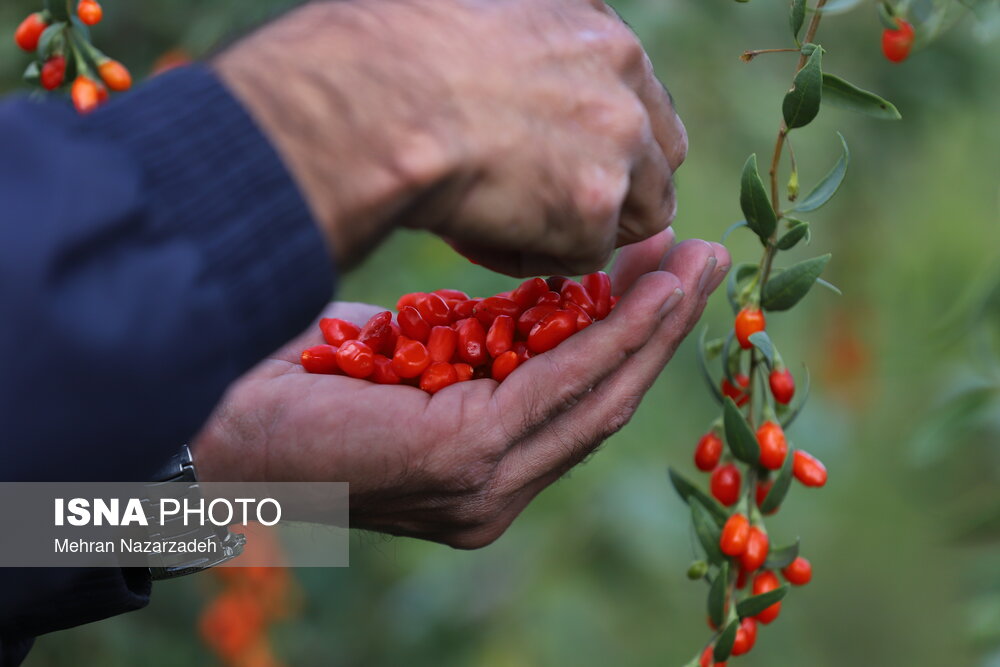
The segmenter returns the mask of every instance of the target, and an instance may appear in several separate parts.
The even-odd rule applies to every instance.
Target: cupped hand
[[[629,421],[645,394],[701,314],[708,295],[720,284],[731,262],[724,247],[695,239],[672,246],[673,234],[668,230],[622,250],[612,275],[614,290],[622,296],[609,317],[584,329],[555,348],[520,365],[501,385],[487,378],[458,383],[431,395],[411,386],[376,384],[343,376],[309,375],[297,362],[302,349],[323,342],[315,326],[235,383],[194,444],[195,460],[203,479],[221,481],[349,481],[351,524],[357,527],[432,540],[462,548],[478,548],[495,540],[536,495],[588,455]],[[325,314],[361,323],[381,309],[368,304],[336,303]]]

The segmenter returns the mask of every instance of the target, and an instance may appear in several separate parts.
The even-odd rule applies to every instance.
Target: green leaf
[[[839,296],[843,296],[843,293],[841,289],[835,285],[819,277],[816,282],[819,285],[831,291]]]
[[[697,487],[671,467],[668,471],[673,486],[684,502],[689,503],[691,498],[697,499],[709,512],[718,527],[722,527],[728,518],[728,512],[713,498]]]
[[[690,502],[692,521],[696,534],[705,552],[707,560],[713,564],[720,564],[725,560],[720,548],[719,543],[721,533],[721,529],[710,512],[696,497],[692,496]]]
[[[789,130],[805,126],[811,122],[817,115],[821,105],[823,90],[822,55],[823,50],[817,47],[809,57],[806,63],[795,76],[792,87],[785,96],[782,105],[782,110],[786,126]]]
[[[899,29],[899,25],[896,18],[893,14],[891,8],[884,2],[880,2],[877,8],[877,12],[879,20],[883,27],[883,28],[894,31]]]
[[[847,12],[861,4],[865,0],[830,0],[822,9],[816,10],[810,9],[810,11],[818,11],[826,15],[833,15]]]
[[[774,481],[773,485],[761,504],[759,509],[762,513],[767,514],[779,508],[789,490],[793,474],[793,449],[789,448],[783,465]]]
[[[727,228],[722,236],[721,241],[724,244],[730,234],[737,229],[748,226],[746,220],[741,220],[731,225]]]
[[[744,166],[741,177],[740,205],[748,225],[760,238],[766,244],[777,226],[777,219],[758,171],[756,153],[749,157]]]
[[[697,350],[697,355],[699,362],[699,367],[703,377],[709,387],[711,393],[718,403],[722,404],[723,396],[719,387],[713,378],[709,370],[707,354],[705,348],[705,339],[709,327],[705,326],[698,341]]]
[[[724,429],[728,446],[733,455],[740,460],[753,465],[758,463],[760,456],[759,445],[754,434],[746,420],[731,398],[727,398],[724,404]]]
[[[64,40],[54,41],[57,37],[61,37],[63,31],[66,26],[65,22],[55,22],[47,27],[40,36],[36,53],[41,60],[47,60],[53,51],[53,47]]]
[[[769,367],[773,367],[775,353],[773,344],[766,331],[761,331],[753,334],[749,337],[749,341],[763,354]]]
[[[873,93],[859,88],[848,82],[832,74],[823,73],[823,97],[831,105],[860,113],[876,118],[886,120],[899,120],[902,116],[893,104]]]
[[[757,615],[775,603],[781,601],[787,593],[789,588],[788,584],[784,584],[774,590],[747,598],[741,601],[737,605],[737,614],[741,619]]]
[[[849,163],[850,155],[846,141],[842,134],[838,132],[842,147],[842,154],[830,172],[816,185],[812,191],[795,206],[793,210],[799,212],[808,212],[820,208],[836,194],[845,177]]]
[[[712,623],[716,627],[721,627],[725,618],[725,604],[727,595],[729,574],[729,566],[728,562],[724,562],[712,583],[709,591],[708,600],[708,615]]]
[[[716,641],[713,655],[713,659],[716,663],[725,662],[730,657],[739,625],[739,621],[735,619],[728,624]]]
[[[781,425],[784,430],[788,429],[802,411],[809,397],[811,383],[808,368],[804,368],[804,380],[801,387],[796,390],[796,398],[794,406],[788,414],[781,419]]]
[[[740,263],[735,269],[731,271],[727,283],[727,297],[735,313],[742,307],[738,300],[738,294],[744,283],[756,275],[759,270],[759,265],[751,263]]]
[[[799,42],[799,36],[804,22],[806,6],[805,0],[792,0],[790,11],[790,25],[793,36],[797,45]]]
[[[777,274],[768,281],[764,287],[761,306],[766,310],[771,311],[779,311],[788,310],[799,302],[810,290],[831,258],[830,253],[822,256],[803,261],[793,265]]]
[[[807,240],[810,235],[810,226],[808,222],[803,221],[789,217],[789,230],[777,240],[776,247],[780,250],[789,250],[799,243],[805,237]]]
[[[40,67],[38,61],[32,61],[25,70],[22,76],[25,82],[32,83],[37,83],[40,78]]]
[[[771,549],[763,567],[770,570],[779,570],[786,567],[798,557],[799,553],[800,542],[798,538],[794,543],[781,547]]]

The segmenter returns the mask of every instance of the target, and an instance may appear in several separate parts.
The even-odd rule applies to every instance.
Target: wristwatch
[[[224,526],[219,526],[209,523],[205,525],[184,525],[182,515],[178,515],[161,525],[149,525],[148,539],[155,541],[207,541],[218,546],[204,554],[188,553],[173,553],[153,554],[151,558],[150,575],[153,580],[169,579],[191,574],[213,567],[237,557],[242,553],[246,542],[246,535],[231,532]],[[153,477],[154,481],[145,485],[148,494],[142,503],[148,504],[147,511],[154,509],[161,499],[169,497],[191,504],[197,504],[202,496],[198,483],[194,464],[189,447],[185,444]],[[182,497],[177,496],[178,482],[186,485]]]

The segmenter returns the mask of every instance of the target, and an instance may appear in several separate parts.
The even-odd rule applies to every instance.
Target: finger
[[[494,391],[491,409],[504,430],[509,442],[515,442],[573,405],[596,384],[620,366],[628,356],[643,346],[662,320],[662,311],[673,307],[683,295],[678,293],[679,281],[669,273],[656,271],[645,275],[626,293],[607,319],[595,323],[561,343],[557,348],[531,358]]]
[[[647,125],[639,154],[633,165],[630,176],[630,187],[624,203],[618,227],[617,245],[620,246],[641,241],[661,231],[670,225],[676,214],[676,200],[671,169],[661,148],[652,135]]]
[[[632,86],[649,113],[652,131],[665,156],[671,172],[674,173],[681,165],[686,157],[688,148],[688,137],[686,129],[675,109],[672,99],[667,90],[656,76],[651,60],[646,54],[641,61],[641,67]]]
[[[641,275],[658,269],[661,262],[666,254],[675,242],[676,236],[672,228],[668,228],[641,242],[625,246],[619,252],[610,273],[613,294],[619,296],[628,290]]]
[[[544,428],[531,437],[523,440],[505,456],[502,470],[507,484],[513,486],[544,477],[555,471],[564,472],[584,459],[605,439],[625,425],[686,332],[689,323],[700,315],[704,300],[699,297],[699,286],[706,271],[713,277],[718,263],[713,245],[701,241],[685,241],[672,250],[663,264],[677,279],[687,296],[657,324],[656,331],[644,345],[579,400],[572,408],[554,416]],[[515,372],[507,381],[517,377]]]

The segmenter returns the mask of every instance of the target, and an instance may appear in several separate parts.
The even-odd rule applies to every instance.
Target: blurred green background
[[[737,665],[1000,666],[1000,543],[985,530],[974,541],[958,537],[955,527],[1000,496],[1000,451],[995,402],[992,429],[966,428],[960,411],[956,423],[933,426],[949,396],[981,380],[987,365],[974,349],[974,328],[966,314],[997,277],[1000,239],[1000,56],[969,17],[899,67],[882,59],[873,3],[850,14],[827,18],[821,31],[826,68],[893,100],[904,120],[889,124],[829,108],[794,141],[805,191],[826,172],[839,151],[835,130],[843,131],[854,153],[850,172],[838,198],[812,216],[815,240],[795,257],[834,252],[826,277],[844,289],[843,297],[817,289],[801,309],[771,317],[771,332],[796,374],[805,362],[813,372],[814,399],[789,435],[827,463],[831,481],[821,493],[796,487],[781,514],[768,523],[779,544],[799,536],[816,572],[812,585],[791,592],[779,622],[762,630],[756,649]],[[668,462],[694,475],[692,446],[716,413],[699,380],[689,340],[649,395],[633,421],[592,460],[540,496],[498,543],[477,552],[462,552],[429,543],[355,533],[349,569],[297,570],[305,601],[297,617],[273,627],[275,654],[290,665],[681,665],[705,641],[704,586],[684,578],[692,553],[687,511],[665,479]],[[788,54],[762,56],[749,65],[737,60],[743,50],[787,45],[786,0],[756,0],[748,6],[724,0],[622,1],[614,3],[643,39],[687,126],[692,149],[677,178],[681,203],[675,227],[680,237],[716,238],[739,216],[738,173],[749,152],[769,154],[794,62]],[[199,611],[216,590],[212,577],[197,576],[156,586],[151,606],[140,612],[41,638],[27,663],[31,667],[74,665],[215,665],[195,630]],[[157,56],[177,46],[200,57],[289,1],[105,0],[106,21],[94,30],[96,44],[143,75]],[[453,286],[484,294],[507,289],[515,282],[470,265],[428,234],[398,233],[342,283],[340,297],[391,305],[401,292]],[[0,42],[0,91],[14,92],[28,60],[6,36]],[[7,35],[41,0],[4,0],[0,7],[0,35]],[[760,247],[743,231],[728,241],[737,261],[757,261]],[[729,308],[718,294],[704,318],[714,333],[729,326]]]

